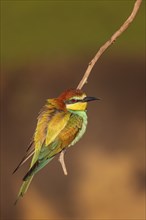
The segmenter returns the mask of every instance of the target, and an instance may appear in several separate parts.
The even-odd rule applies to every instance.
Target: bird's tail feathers
[[[35,150],[33,148],[30,152],[25,155],[18,165],[13,172],[13,174],[25,163],[28,159],[34,155]]]
[[[20,198],[21,196],[22,198],[27,191],[30,184],[35,174],[40,170],[55,157],[51,157],[51,158],[44,159],[39,161],[38,159],[33,165],[32,164],[29,170],[23,178],[23,182],[19,192],[16,200],[14,204],[16,205],[18,201]]]
[[[50,162],[54,157],[49,158],[44,160],[38,161],[38,159],[26,174],[23,179],[23,181],[27,181],[27,179],[31,178],[29,177],[35,174]]]
[[[22,184],[19,192],[16,200],[14,204],[15,204],[15,206],[20,198],[21,197],[23,197],[25,193],[26,193],[31,182],[34,176],[33,174],[32,176],[30,176],[25,182],[24,180]]]

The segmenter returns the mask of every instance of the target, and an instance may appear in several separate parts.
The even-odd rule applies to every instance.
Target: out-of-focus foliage
[[[2,55],[3,59],[17,65],[27,60],[39,57],[51,57],[51,59],[60,56],[76,56],[78,53],[82,55],[91,51],[95,52],[120,26],[128,16],[132,9],[134,2],[130,0],[124,1],[108,1],[110,0],[96,1],[39,1],[32,0],[26,1],[6,1],[2,1],[2,17],[1,15],[2,23]],[[145,29],[144,24],[144,2],[134,22],[131,26],[114,47],[115,52],[126,53],[130,54],[135,53],[141,53],[144,49],[144,33]]]
[[[89,62],[99,48],[127,18],[133,7],[134,1],[129,0],[74,1],[52,1],[34,0],[24,1],[2,0],[1,5],[1,43],[2,69],[1,85],[3,89],[1,123],[2,121],[2,137],[1,160],[2,167],[1,180],[1,211],[2,219],[68,219],[117,219],[144,219],[145,211],[145,108],[144,100],[145,96],[145,13],[145,0],[143,3],[135,19],[129,28],[102,56],[95,66],[84,89],[88,95],[95,96],[103,98],[100,102],[89,103],[88,111],[89,121],[87,131],[81,141],[67,151],[66,158],[69,175],[64,176],[59,163],[55,159],[35,177],[26,196],[14,208],[14,202],[23,177],[29,168],[27,163],[19,172],[12,176],[12,171],[24,155],[35,128],[37,115],[40,109],[45,103],[45,99],[58,96],[66,88],[76,87]]]

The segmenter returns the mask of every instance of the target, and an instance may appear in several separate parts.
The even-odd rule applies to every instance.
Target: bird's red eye
[[[73,104],[74,103],[76,102],[76,99],[73,99],[71,100]]]

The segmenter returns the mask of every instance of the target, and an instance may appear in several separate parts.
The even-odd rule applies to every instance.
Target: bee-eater
[[[64,92],[57,98],[52,99],[48,99],[45,105],[40,112],[38,118],[36,129],[33,137],[26,154],[13,173],[17,171],[32,155],[32,159],[29,170],[23,178],[23,182],[18,195],[17,201],[19,197],[23,197],[27,190],[31,181],[35,174],[51,161],[57,154],[73,145],[82,137],[85,132],[87,124],[87,116],[86,112],[87,106],[87,102],[95,100],[98,100],[98,98],[85,96],[87,95],[80,90],[76,89],[71,89]]]

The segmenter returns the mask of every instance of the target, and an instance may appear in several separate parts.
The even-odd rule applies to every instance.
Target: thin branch
[[[109,46],[113,44],[116,40],[129,26],[134,19],[137,13],[142,2],[142,0],[136,0],[136,1],[133,8],[132,12],[128,18],[123,24],[112,36],[104,45],[100,47],[100,48],[94,57],[88,65],[88,66],[83,76],[83,77],[77,87],[77,89],[82,89],[82,88],[86,82],[87,84],[87,80],[95,64],[100,57]],[[64,160],[64,156],[66,149],[65,151],[63,150],[60,154],[59,158],[59,162],[61,163],[64,174],[67,175],[67,171],[66,166]]]
[[[64,151],[61,151],[59,158],[59,163],[60,161],[64,174],[64,175],[68,175],[65,163],[64,158],[64,157],[66,150],[62,150]]]
[[[95,64],[100,57],[109,46],[114,43],[119,36],[126,30],[134,19],[137,13],[142,2],[142,0],[136,0],[136,1],[133,8],[132,12],[128,18],[123,24],[112,36],[104,45],[100,47],[100,48],[94,57],[88,65],[86,72],[85,72],[83,77],[77,87],[77,89],[81,89],[84,85],[86,82],[87,84],[87,80]]]

